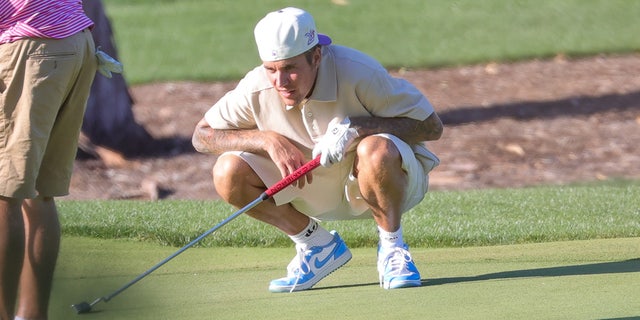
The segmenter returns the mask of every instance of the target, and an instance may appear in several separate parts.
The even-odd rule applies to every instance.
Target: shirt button
[[[313,114],[310,112],[308,112],[307,115],[307,117],[311,118]]]

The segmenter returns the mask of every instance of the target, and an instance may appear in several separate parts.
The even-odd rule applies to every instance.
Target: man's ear
[[[317,67],[319,67],[322,55],[322,46],[317,46],[315,50],[314,49],[313,59],[314,65]]]

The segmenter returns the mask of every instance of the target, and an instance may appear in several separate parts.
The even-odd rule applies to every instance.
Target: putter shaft
[[[116,296],[165,264],[215,231],[240,215],[250,210],[262,202],[268,199],[306,174],[320,165],[320,156],[318,156],[272,186],[270,187],[257,198],[216,225],[174,253],[152,267],[109,295],[95,299],[91,304],[84,302],[72,305],[78,314],[90,312],[92,307],[101,301],[107,302]]]

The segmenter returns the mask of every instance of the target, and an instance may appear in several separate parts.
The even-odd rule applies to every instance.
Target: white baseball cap
[[[306,52],[317,44],[326,45],[331,44],[331,39],[325,35],[317,33],[316,27],[313,17],[305,11],[297,8],[289,7],[280,10],[268,13],[265,17],[258,22],[254,30],[254,34],[260,57],[264,61],[276,61],[290,58]]]

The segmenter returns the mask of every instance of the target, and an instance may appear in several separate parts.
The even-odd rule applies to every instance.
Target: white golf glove
[[[329,167],[333,164],[341,161],[349,147],[359,135],[355,128],[350,128],[350,121],[348,117],[346,117],[341,122],[339,118],[334,118],[329,124],[326,132],[322,139],[316,144],[313,150],[313,158],[320,154],[321,155],[320,164],[324,167]]]
[[[96,52],[96,56],[98,60],[98,72],[104,76],[108,78],[112,78],[112,72],[119,73],[123,73],[123,65],[118,61],[113,58],[99,48],[97,48]]]

